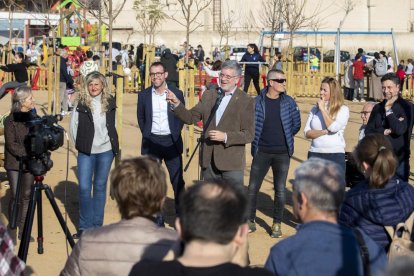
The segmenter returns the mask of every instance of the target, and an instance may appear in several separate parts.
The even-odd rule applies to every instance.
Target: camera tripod
[[[38,233],[37,241],[38,245],[37,252],[38,250],[38,254],[43,254],[44,250],[43,245],[43,235],[42,212],[42,196],[41,192],[44,190],[48,199],[63,230],[69,243],[72,248],[74,247],[75,243],[71,234],[59,209],[55,200],[54,195],[51,189],[48,185],[44,184],[43,183],[44,176],[35,176],[35,182],[31,188],[30,200],[27,213],[24,227],[21,242],[18,253],[18,257],[26,263],[29,246],[35,211],[36,205],[38,207],[37,211]]]

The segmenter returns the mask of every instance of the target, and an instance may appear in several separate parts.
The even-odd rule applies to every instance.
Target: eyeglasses
[[[156,76],[154,77],[160,77],[166,72],[158,72],[154,73],[150,73],[150,76],[152,77]]]
[[[371,111],[364,111],[360,112],[361,115],[365,115],[366,117],[366,115],[371,113]]]
[[[288,80],[284,79],[269,79],[269,81],[274,81],[280,84],[284,83]]]
[[[219,76],[220,78],[229,80],[230,79],[237,77],[238,76],[233,76],[222,74],[220,72]]]

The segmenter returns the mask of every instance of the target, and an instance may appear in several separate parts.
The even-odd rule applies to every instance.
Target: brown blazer
[[[212,120],[206,131],[206,139],[203,145],[203,157],[200,163],[202,168],[208,167],[213,156],[215,166],[222,171],[243,170],[245,165],[245,144],[253,142],[255,130],[254,121],[254,100],[244,92],[239,89],[236,89],[217,126],[215,122],[215,116]],[[205,124],[215,103],[218,96],[216,90],[209,90],[204,93],[200,102],[190,110],[186,109],[182,103],[174,109],[174,113],[186,124],[194,124],[202,119]],[[227,133],[227,139],[226,143],[222,142],[213,142],[207,138],[209,130],[219,130]]]

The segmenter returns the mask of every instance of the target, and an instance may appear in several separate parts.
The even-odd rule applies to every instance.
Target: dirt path
[[[47,174],[44,182],[51,186],[61,211],[67,219],[67,225],[73,234],[78,223],[78,190],[76,172],[76,151],[66,145],[51,154],[55,165]],[[43,195],[44,255],[37,255],[37,243],[31,243],[27,263],[29,272],[35,275],[58,275],[71,251],[69,245],[65,243],[65,238],[61,228],[47,199]],[[270,231],[273,203],[273,194],[272,175],[270,171],[265,179],[259,194],[257,216],[258,230],[250,235],[250,247],[249,252],[252,265],[263,265],[265,261],[271,246],[279,240],[270,238],[268,232]],[[123,158],[137,156],[140,151],[140,145],[141,135],[137,127],[136,112],[137,94],[125,94],[124,100],[123,125],[123,141],[122,154]],[[303,138],[303,128],[308,114],[316,99],[305,99],[299,98],[297,101],[301,109],[302,127],[295,140],[295,153],[291,161],[288,180],[292,179],[294,170],[306,157],[310,142]],[[348,102],[351,112],[350,118],[345,135],[347,143],[347,150],[352,150],[356,143],[361,122],[359,115],[362,105]],[[292,212],[291,185],[288,181],[287,201],[282,228],[285,238],[295,232],[294,228],[297,223]],[[7,219],[4,214],[7,209],[9,194],[9,188],[5,186],[7,182],[4,169],[0,169],[1,220],[7,224]],[[114,200],[108,199],[105,210],[105,224],[111,223],[120,219]],[[171,228],[174,218],[172,189],[169,185],[168,196],[165,210],[167,223]],[[46,92],[35,91],[38,112],[42,115],[42,108],[46,107]],[[185,176],[187,185],[197,178],[197,165],[194,160]],[[245,185],[247,185],[249,176],[251,159],[249,146],[246,152],[247,162],[245,173]],[[2,114],[9,109],[10,95],[0,101],[0,109]],[[37,223],[36,218],[31,236],[37,237]],[[69,118],[67,117],[60,124],[67,129]],[[20,245],[16,244],[16,252]],[[66,182],[66,172],[68,168],[68,173]]]

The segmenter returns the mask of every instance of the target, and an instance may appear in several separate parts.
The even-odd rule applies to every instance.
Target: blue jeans
[[[356,99],[358,95],[358,91],[359,91],[359,95],[360,99],[364,99],[364,79],[354,79],[355,87],[353,95],[353,99]]]
[[[264,153],[259,151],[253,159],[251,169],[248,190],[250,209],[249,219],[254,220],[256,216],[256,208],[257,196],[264,178],[271,166],[273,172],[274,198],[273,223],[281,223],[283,218],[283,214],[285,202],[285,186],[290,164],[290,158],[288,154],[274,154]]]
[[[79,196],[80,213],[79,224],[79,230],[81,231],[90,228],[99,227],[103,225],[104,211],[106,196],[107,181],[109,173],[114,156],[112,150],[102,153],[89,155],[79,152],[77,158],[78,164]]]
[[[345,157],[345,153],[322,153],[312,152],[308,152],[308,159],[312,158],[312,157],[316,158],[320,158],[325,160],[335,162],[340,167],[342,171],[341,170],[342,177],[344,180],[345,182],[345,174],[346,166]]]

